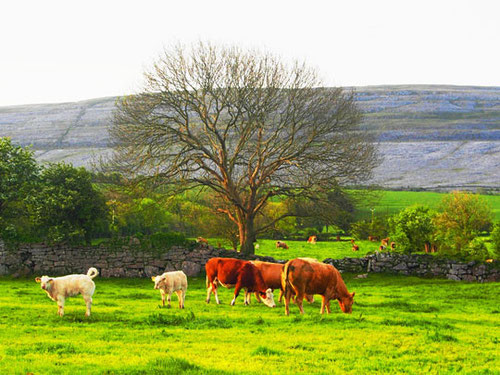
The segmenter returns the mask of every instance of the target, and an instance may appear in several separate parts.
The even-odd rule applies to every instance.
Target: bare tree
[[[274,56],[253,51],[244,51],[236,47],[220,47],[200,42],[191,48],[179,46],[165,50],[150,70],[146,72],[143,93],[119,100],[110,134],[114,144],[114,164],[124,172],[182,189],[190,189],[201,186],[212,190],[220,196],[225,204],[215,209],[224,213],[238,226],[241,252],[253,253],[255,236],[275,223],[267,223],[265,227],[254,227],[255,219],[270,198],[276,196],[311,197],[316,199],[338,184],[355,183],[369,177],[376,162],[374,147],[357,128],[361,117],[351,92],[345,92],[340,88],[324,88],[315,70],[297,62],[287,65]]]

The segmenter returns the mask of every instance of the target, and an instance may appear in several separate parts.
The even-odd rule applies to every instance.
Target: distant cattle
[[[359,251],[359,245],[356,244],[354,239],[351,239],[352,249],[352,251]]]
[[[395,242],[391,242],[390,245],[390,246],[393,251],[396,247],[396,243]]]
[[[385,238],[381,240],[381,246],[384,246],[384,248],[388,246],[390,239],[391,238]]]
[[[98,275],[99,273],[96,268],[91,267],[86,274],[76,274],[59,277],[52,277],[46,276],[38,277],[34,280],[41,285],[41,289],[43,289],[52,300],[57,302],[58,308],[58,314],[62,317],[64,314],[65,299],[69,297],[81,294],[86,304],[86,311],[85,316],[90,317],[92,301],[92,297],[95,290],[95,284],[92,279]]]
[[[286,263],[282,273],[282,281],[285,294],[285,314],[289,316],[289,305],[292,294],[296,294],[296,302],[301,313],[304,313],[302,303],[305,294],[318,294],[322,295],[321,315],[323,314],[326,306],[327,313],[330,313],[330,299],[337,299],[341,309],[344,313],[352,313],[352,308],[353,300],[355,293],[349,293],[338,270],[334,267],[330,265],[302,258],[298,258],[289,261]]]
[[[281,278],[282,271],[284,267],[284,264],[259,261],[251,261],[260,271],[265,283],[268,288],[275,290],[280,290],[279,298],[279,302],[282,302],[283,292]],[[310,295],[306,295],[305,298],[310,303],[314,302],[314,297]],[[262,302],[258,292],[255,292],[255,296],[258,302]],[[250,302],[250,297],[248,297],[248,302]]]
[[[161,293],[162,305],[165,306],[165,296],[167,296],[168,305],[170,308],[171,297],[172,293],[176,293],[178,298],[179,304],[179,308],[184,308],[185,297],[188,285],[187,281],[187,277],[183,271],[173,271],[171,272],[166,272],[161,275],[152,277],[152,280],[155,284],[153,289],[159,289]]]
[[[313,235],[314,236],[309,236],[308,241],[307,239],[307,243],[314,244],[316,244],[317,240],[317,236]]]
[[[428,242],[427,242],[424,244],[425,248],[425,253],[433,253],[437,252],[437,246],[436,244],[432,244]]]
[[[208,240],[202,237],[197,237],[196,242],[204,246],[207,246],[208,244]]]
[[[276,244],[276,248],[278,248],[289,249],[288,245],[285,242],[281,241],[277,241]]]
[[[379,240],[379,238],[375,236],[370,236],[372,235],[368,236],[368,240],[374,242]]]
[[[249,304],[250,293],[257,292],[261,298],[263,303],[270,307],[275,307],[274,297],[271,289],[265,283],[261,273],[255,265],[248,261],[230,258],[212,258],[205,264],[206,273],[207,297],[206,302],[209,303],[211,294],[213,291],[217,303],[220,303],[217,292],[217,285],[220,284],[227,288],[235,287],[234,297],[230,305],[234,305],[237,297],[242,288],[246,291],[245,296],[245,305]]]

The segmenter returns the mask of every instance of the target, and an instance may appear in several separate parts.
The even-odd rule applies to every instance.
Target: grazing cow
[[[395,242],[391,242],[390,245],[390,246],[393,251],[396,247],[396,243]]]
[[[305,294],[318,294],[322,295],[321,315],[323,314],[326,306],[327,313],[330,313],[330,299],[337,299],[341,309],[344,313],[352,313],[352,308],[353,300],[355,293],[349,293],[338,270],[334,267],[330,265],[302,258],[299,258],[288,261],[285,265],[282,275],[283,288],[285,293],[285,314],[289,316],[289,304],[292,293],[296,293],[296,302],[302,315],[304,312],[302,304]]]
[[[208,240],[202,237],[197,237],[196,242],[202,245],[203,246],[208,246]]]
[[[288,245],[285,242],[281,241],[277,241],[276,244],[276,248],[278,248],[289,249]]]
[[[41,285],[41,289],[45,290],[47,294],[52,300],[57,302],[58,308],[58,314],[62,317],[64,314],[65,299],[69,297],[81,294],[86,304],[86,311],[85,316],[90,317],[92,301],[92,297],[95,290],[95,284],[92,279],[98,275],[99,273],[96,268],[91,267],[86,274],[74,274],[61,277],[54,277],[54,278],[47,276],[38,277],[34,280]]]
[[[352,251],[359,251],[359,245],[356,244],[354,239],[351,239],[352,249]]]
[[[381,240],[381,246],[384,246],[384,248],[388,246],[390,239],[391,238],[385,238]]]
[[[317,236],[313,235],[314,236],[309,236],[308,241],[307,239],[307,243],[314,244],[316,244],[317,240]]]
[[[184,308],[185,297],[188,285],[187,281],[187,277],[183,271],[175,271],[171,272],[166,272],[161,275],[152,277],[152,280],[155,284],[153,289],[159,289],[161,293],[162,305],[165,306],[165,296],[167,296],[168,305],[170,308],[171,297],[172,293],[176,293],[178,298],[179,304],[179,308],[182,309]]]
[[[217,292],[217,285],[218,283],[227,288],[235,287],[234,297],[230,305],[234,305],[237,297],[241,289],[245,289],[245,305],[249,304],[250,293],[254,292],[258,292],[264,304],[270,307],[275,307],[274,297],[271,289],[265,283],[261,273],[255,265],[248,261],[230,258],[211,258],[205,265],[206,272],[207,296],[206,302],[210,303],[210,296],[213,291],[217,304],[220,303]]]
[[[282,271],[284,267],[284,264],[274,263],[259,261],[251,261],[259,270],[262,276],[267,287],[274,290],[279,289],[280,291],[279,298],[279,302],[282,302],[283,292],[281,278]],[[314,296],[310,295],[306,295],[305,298],[310,303],[314,303]],[[262,302],[258,292],[255,292],[255,296],[258,302]],[[247,298],[248,302],[250,302],[251,297],[249,295]]]
[[[378,237],[374,236],[370,236],[372,235],[368,236],[368,240],[373,242],[378,241]]]

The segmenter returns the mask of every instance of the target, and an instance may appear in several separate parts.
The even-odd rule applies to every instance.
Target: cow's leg
[[[214,290],[213,288],[214,292],[217,305],[218,304],[220,304],[220,301],[218,297],[218,289],[216,283],[214,283]]]
[[[327,301],[326,296],[322,295],[322,300],[320,313],[323,314],[324,314],[326,303],[327,305]]]
[[[213,287],[212,289],[212,283],[209,283],[207,287],[207,294],[206,303],[209,303],[210,301],[210,299]]]
[[[297,291],[295,301],[297,305],[299,308],[301,314],[304,314],[303,303],[304,293],[301,291]]]
[[[258,292],[255,292],[254,294],[256,299],[258,303],[262,303],[262,301]]]
[[[173,293],[167,293],[167,297],[168,307],[171,307],[171,294]]]
[[[283,298],[284,294],[282,289],[280,288],[279,298],[279,302],[282,303]]]
[[[178,290],[175,292],[178,298],[179,307],[181,310],[184,306],[183,305],[183,292],[182,290]]]
[[[61,318],[64,314],[64,309],[65,301],[64,297],[59,297],[57,301],[58,309],[58,313]]]
[[[251,297],[251,292],[248,292],[248,290],[245,290],[245,303],[243,304],[247,305],[250,305]]]
[[[231,306],[234,306],[237,296],[238,296],[241,289],[241,286],[237,285],[236,284],[233,300],[231,302]]]
[[[328,314],[330,314],[331,310],[330,307],[330,301],[329,299],[326,303],[326,309]]]
[[[165,292],[161,289],[160,288],[162,302],[162,306],[165,307]]]
[[[88,317],[89,317],[91,313],[92,297],[88,295],[83,295],[84,300],[86,304],[86,311],[85,316]]]

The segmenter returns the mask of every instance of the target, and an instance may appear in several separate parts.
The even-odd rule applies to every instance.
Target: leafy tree
[[[42,171],[40,178],[40,183],[37,194],[32,197],[31,202],[35,221],[41,234],[50,241],[57,242],[67,241],[74,243],[85,242],[90,245],[93,235],[109,225],[109,216],[105,198],[91,183],[91,174],[83,168],[76,168],[67,164],[61,163],[52,165]]]
[[[500,257],[500,222],[497,222],[494,227],[491,233],[492,249],[492,255],[495,259],[499,259]]]
[[[315,71],[298,62],[288,66],[274,56],[232,48],[217,47],[201,43],[189,51],[182,47],[166,50],[150,71],[145,73],[146,82],[143,93],[125,98],[118,103],[113,126],[109,132],[115,148],[114,167],[133,176],[150,177],[156,183],[187,190],[203,185],[219,195],[225,205],[216,208],[237,225],[242,253],[253,253],[255,237],[275,223],[269,223],[262,227],[256,227],[255,219],[272,196],[283,196],[325,198],[328,191],[342,183],[355,183],[368,177],[376,163],[375,147],[358,128],[361,116],[352,92],[345,92],[340,88],[326,89]],[[287,213],[275,220],[291,215]]]
[[[423,251],[426,243],[431,243],[434,227],[432,222],[433,214],[429,208],[420,205],[416,205],[402,210],[401,212],[390,219],[391,235],[391,239],[396,242],[398,251],[407,252]]]
[[[21,239],[25,239],[27,233],[31,231],[31,227],[25,203],[25,198],[31,193],[33,188],[37,181],[39,168],[33,156],[33,152],[28,148],[13,145],[10,138],[0,137],[0,236],[9,241],[15,241]]]
[[[492,222],[492,212],[490,208],[484,200],[479,195],[456,191],[454,191],[444,198],[441,204],[441,212],[435,216],[433,222],[436,228],[436,238],[439,244],[440,251],[453,255],[465,257],[469,255],[468,250],[473,240],[483,231],[488,230]],[[473,246],[477,248],[477,244]]]

